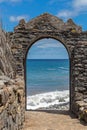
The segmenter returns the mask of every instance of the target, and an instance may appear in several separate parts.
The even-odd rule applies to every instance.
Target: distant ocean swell
[[[32,59],[34,60],[27,60],[27,80],[26,78],[27,86],[27,109],[32,110],[41,109],[45,109],[54,108],[61,109],[63,105],[63,109],[66,106],[70,107],[69,106],[69,72],[69,61],[66,59],[48,60],[36,60]]]
[[[69,107],[69,91],[67,90],[63,90],[65,91],[58,91],[45,93],[33,95],[34,96],[28,96],[27,99],[27,109],[30,110],[42,109],[47,108],[48,109],[49,108],[53,108],[51,107],[55,108],[56,105],[58,109],[59,108],[62,108],[62,106],[68,105]],[[60,107],[58,107],[59,105]]]
[[[59,67],[57,69],[53,68],[48,68],[47,70],[51,71],[54,70],[52,71],[59,69],[60,70],[69,71],[69,68]]]

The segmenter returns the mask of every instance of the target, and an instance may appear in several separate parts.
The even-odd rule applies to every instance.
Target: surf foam
[[[56,105],[58,106],[62,105],[61,106],[67,105],[65,104],[69,104],[69,90],[66,90],[62,91],[58,91],[45,93],[39,94],[34,95],[30,96],[27,97],[27,109],[30,110],[34,110],[42,108],[49,108]]]

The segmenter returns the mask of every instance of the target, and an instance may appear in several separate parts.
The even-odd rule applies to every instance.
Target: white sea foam
[[[46,69],[52,71],[56,70],[57,69],[51,68]]]
[[[69,68],[62,67],[58,67],[58,69],[69,71]]]
[[[34,110],[42,108],[49,108],[50,106],[59,105],[63,105],[63,106],[67,104],[68,102],[69,104],[69,90],[64,90],[66,91],[58,91],[45,93],[33,95],[34,96],[28,96],[27,99],[27,109],[30,110]]]

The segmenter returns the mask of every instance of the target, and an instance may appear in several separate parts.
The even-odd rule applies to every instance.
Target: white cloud
[[[36,47],[41,48],[54,48],[61,47],[56,44],[54,44],[44,43],[43,45],[39,45]]]
[[[33,2],[33,0],[25,0],[28,2]]]
[[[67,0],[49,0],[49,4],[52,4],[61,2],[65,2]]]
[[[8,0],[0,0],[0,3],[7,1]]]
[[[0,0],[0,3],[7,2],[14,3],[23,1],[24,0]],[[34,1],[32,0],[25,0],[25,1],[30,2]]]
[[[56,48],[63,47],[63,45],[61,44],[62,43],[54,39],[48,38],[50,39],[45,39],[47,38],[37,41],[37,44],[34,45],[38,48]]]
[[[0,3],[5,2],[20,2],[22,0],[0,0]]]
[[[9,0],[12,2],[20,2],[22,0]]]
[[[75,0],[71,1],[71,2],[70,6],[71,4],[71,9],[69,10],[62,10],[59,12],[58,12],[57,16],[65,19],[72,17],[78,16],[80,13],[85,12],[87,11],[87,0]]]
[[[67,10],[63,10],[61,11],[56,15],[59,17],[66,18],[66,19],[77,15],[77,12],[72,11],[74,12]]]
[[[56,0],[50,0],[49,3],[50,4],[52,4],[58,1]]]
[[[87,0],[74,0],[73,3],[74,8],[78,8],[79,9],[83,8],[84,11],[84,8],[82,7],[87,7]]]
[[[25,20],[29,17],[25,15],[20,15],[22,16],[10,16],[9,20],[12,22],[17,22],[21,20],[21,19],[25,19]]]

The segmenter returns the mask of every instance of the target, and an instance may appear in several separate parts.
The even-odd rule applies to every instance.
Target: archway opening
[[[28,51],[27,53],[26,62],[26,109],[29,110],[69,110],[70,103],[69,105],[70,99],[70,92],[69,88],[70,86],[69,77],[70,79],[69,70],[70,64],[68,52],[66,48],[62,43],[57,40],[50,38],[49,39],[45,38],[35,42]]]

